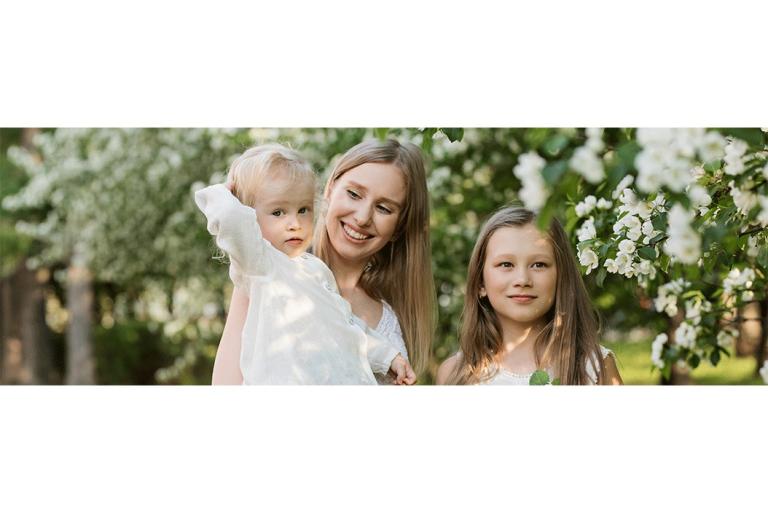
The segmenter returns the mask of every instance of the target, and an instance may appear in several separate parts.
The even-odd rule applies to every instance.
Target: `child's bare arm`
[[[218,347],[214,363],[212,381],[212,385],[238,385],[243,383],[243,378],[240,368],[241,336],[245,322],[249,301],[248,296],[236,286],[233,291],[222,337]]]

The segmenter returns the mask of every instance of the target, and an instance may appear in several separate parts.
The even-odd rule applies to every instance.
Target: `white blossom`
[[[581,265],[587,269],[586,274],[589,274],[593,269],[597,268],[599,262],[597,254],[593,251],[588,248],[581,251],[579,251],[578,257]]]
[[[578,239],[580,242],[596,238],[596,230],[594,224],[594,219],[595,218],[591,217],[585,221],[577,232]]]
[[[684,321],[679,325],[675,331],[675,343],[681,346],[689,349],[694,347],[696,339],[698,335],[698,328],[686,321]]]
[[[612,202],[607,200],[603,198],[600,198],[597,202],[597,208],[601,210],[607,210],[611,209],[612,205]]]
[[[758,196],[750,190],[737,187],[734,181],[730,181],[728,185],[731,189],[730,193],[733,198],[734,203],[740,213],[747,215],[758,203]]]
[[[652,345],[651,359],[653,364],[660,369],[664,369],[664,362],[662,358],[663,350],[664,345],[668,342],[668,337],[666,333],[661,333],[653,340]]]
[[[546,163],[534,150],[520,156],[518,163],[513,170],[514,174],[519,178],[523,186],[519,192],[519,196],[527,208],[536,211],[540,210],[544,205],[549,196],[549,192],[541,173]]]
[[[635,252],[636,248],[635,244],[632,240],[624,239],[618,244],[618,248],[620,252],[630,255]]]
[[[747,144],[739,139],[735,139],[727,144],[725,148],[725,154],[724,161],[725,165],[724,170],[726,174],[735,176],[742,174],[745,170],[743,156],[748,148]]]
[[[764,383],[768,384],[768,360],[766,360],[763,365],[759,372],[764,382]]]
[[[590,213],[591,213],[597,204],[597,199],[592,195],[588,195],[584,200],[580,202],[575,206],[575,210],[578,217],[584,217]]]
[[[576,149],[569,163],[572,168],[590,183],[595,184],[600,182],[605,178],[605,174],[602,161],[594,152],[587,147],[581,147]]]
[[[694,264],[698,262],[701,251],[701,236],[691,227],[690,223],[693,218],[692,214],[679,204],[675,204],[669,214],[669,226],[668,231],[669,237],[664,245],[664,252],[674,258],[686,264]]]

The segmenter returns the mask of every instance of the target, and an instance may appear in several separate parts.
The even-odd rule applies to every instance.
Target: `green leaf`
[[[531,376],[529,381],[529,385],[546,385],[550,383],[549,376],[547,372],[543,370],[536,370]]]
[[[648,242],[651,244],[655,244],[668,236],[664,233],[660,233],[654,237]]]
[[[553,157],[558,155],[562,150],[568,146],[569,140],[564,134],[558,133],[548,139],[547,140],[542,147],[543,151],[549,155]]]
[[[388,128],[374,128],[374,132],[375,136],[381,140],[385,140],[388,136],[389,130]]]
[[[719,362],[721,357],[720,355],[720,351],[718,350],[714,350],[710,355],[709,359],[712,365],[716,367]]]
[[[657,258],[655,249],[650,247],[645,246],[641,247],[637,250],[639,256],[644,259],[653,261]]]
[[[464,133],[464,128],[439,128],[448,138],[450,142],[461,141],[463,137]]]
[[[698,367],[700,363],[701,360],[699,356],[695,354],[693,354],[689,359],[688,363],[691,368],[694,369]]]
[[[763,137],[763,133],[760,128],[718,128],[717,131],[724,135],[729,135],[747,142],[751,146],[758,146],[762,147],[764,143]]]
[[[555,378],[552,382],[551,384],[554,385],[561,385],[561,381],[560,378]]]
[[[665,232],[667,225],[667,216],[666,212],[652,218],[652,224],[655,230]]]
[[[630,141],[620,146],[616,152],[619,160],[627,170],[634,168],[634,162],[637,155],[642,149],[636,141]]]
[[[598,271],[596,277],[596,283],[598,287],[602,287],[607,274],[607,270],[605,267],[601,267]]]
[[[561,176],[566,172],[567,168],[567,163],[564,161],[556,161],[550,163],[546,165],[542,171],[542,175],[547,183],[554,188],[557,184]]]

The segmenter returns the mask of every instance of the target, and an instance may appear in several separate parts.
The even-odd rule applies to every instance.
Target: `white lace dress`
[[[491,369],[492,377],[479,383],[483,385],[528,385],[533,372],[525,374],[515,373],[502,367]],[[587,370],[593,385],[597,383],[597,370],[592,365],[588,365]],[[601,353],[603,360],[614,352],[600,345]],[[546,370],[550,377],[550,381],[553,380],[554,376],[550,368]],[[493,374],[494,370],[497,373]]]
[[[376,332],[394,348],[408,360],[408,355],[399,321],[394,311],[387,302],[382,301],[383,307],[383,311],[381,319],[375,329]],[[392,378],[386,374],[375,373],[374,376],[379,384],[393,384]]]

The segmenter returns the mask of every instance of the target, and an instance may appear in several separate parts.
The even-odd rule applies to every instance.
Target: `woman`
[[[371,140],[360,143],[346,152],[335,167],[326,185],[323,196],[324,203],[317,220],[314,242],[314,253],[326,263],[334,274],[341,294],[351,305],[353,313],[382,335],[408,358],[418,376],[427,366],[436,319],[435,295],[430,256],[429,225],[429,209],[425,170],[420,148],[410,143],[400,143],[394,140]],[[244,292],[234,288],[229,312],[214,364],[213,384],[239,384],[243,381],[239,366],[241,336],[248,307],[248,299]],[[389,377],[377,375],[379,383],[389,383]]]

